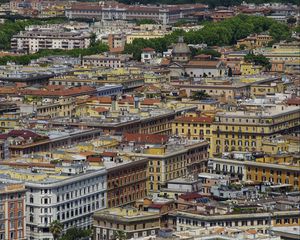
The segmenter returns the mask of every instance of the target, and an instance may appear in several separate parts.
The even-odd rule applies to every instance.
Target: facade
[[[19,181],[24,180],[27,191],[26,194],[26,207],[27,239],[34,240],[39,240],[54,239],[49,229],[50,223],[55,220],[60,221],[63,225],[63,231],[75,226],[82,228],[90,228],[92,225],[92,215],[95,211],[100,210],[106,207],[107,174],[104,168],[97,170],[73,175],[73,173],[67,177],[62,175],[49,175],[44,172],[36,173],[29,171],[12,169],[3,170],[12,177],[9,181]],[[70,166],[66,168],[72,171],[73,167]]]
[[[198,140],[205,140],[209,142],[211,142],[213,138],[213,124],[213,118],[204,116],[181,116],[183,117],[179,117],[172,121],[172,134],[183,138],[185,137],[189,139]],[[209,152],[211,153],[210,149]]]
[[[100,55],[90,55],[88,56],[84,56],[83,59],[83,65],[85,66],[89,66],[104,67],[117,69],[115,68],[121,68],[125,67],[125,64],[128,59],[125,57],[106,56]]]
[[[126,207],[124,208],[111,208],[96,212],[94,215],[94,226],[93,224],[95,234],[94,239],[99,240],[108,240],[113,239],[115,235],[118,231],[123,231],[127,239],[151,236],[155,236],[160,228],[160,215],[156,213],[150,212],[141,211],[134,208]]]
[[[263,67],[258,65],[254,65],[253,63],[243,62],[240,65],[240,69],[241,75],[252,75],[259,74],[263,69]]]
[[[214,136],[214,141],[211,147],[213,152],[217,154],[223,152],[238,150],[239,151],[262,151],[262,138],[286,132],[287,133],[295,131],[300,128],[299,119],[299,115],[300,111],[299,108],[281,105],[276,105],[267,111],[265,110],[253,112],[245,111],[227,112],[217,113],[215,117],[213,134]]]
[[[248,181],[259,184],[268,182],[273,185],[285,185],[290,187],[295,190],[300,190],[300,183],[298,179],[300,174],[299,165],[296,159],[288,155],[276,155],[269,157],[259,158],[254,161],[247,160],[243,161],[236,159],[228,159],[214,158],[209,161],[208,165],[211,173],[222,174],[228,176],[237,178],[243,181]]]
[[[103,162],[107,169],[107,204],[108,208],[125,205],[132,203],[138,199],[143,198],[147,195],[147,179],[148,159],[143,159],[126,162],[123,162],[122,158],[118,157],[117,154],[112,152],[113,153],[105,153],[102,155],[106,155],[110,158],[109,162]]]
[[[246,37],[248,38],[241,39],[237,41],[237,45],[235,45],[239,48],[242,48],[243,46],[250,49],[262,47],[266,46],[268,43],[272,41],[272,37],[269,35],[256,35],[258,34],[251,36]]]
[[[231,18],[235,16],[235,12],[231,10],[218,10],[214,12],[211,16],[212,20],[215,22],[217,22],[225,20]]]
[[[20,184],[10,184],[0,183],[0,240],[23,240],[27,239],[26,234],[26,215],[25,194],[26,190],[24,185]]]
[[[32,29],[34,30],[23,31],[18,34],[13,36],[11,40],[11,48],[14,50],[22,50],[26,51],[30,53],[38,52],[39,50],[46,49],[62,49],[67,50],[79,48],[88,48],[90,44],[90,34],[86,33],[78,32],[71,32],[63,31],[56,29],[42,30],[36,29]]]
[[[291,210],[289,211],[273,211],[271,215],[270,212],[257,213],[245,214],[225,214],[207,215],[186,211],[178,211],[174,219],[172,219],[176,224],[177,230],[191,230],[196,228],[203,227],[218,226],[239,227],[239,229],[244,229],[255,228],[259,232],[267,232],[270,226],[298,226],[300,219],[300,214],[298,210]]]
[[[195,174],[206,170],[206,167],[208,155],[208,143],[205,141],[190,140],[192,141],[181,140],[183,141],[167,145],[167,147],[161,146],[155,146],[145,149],[143,153],[131,153],[135,156],[139,156],[149,159],[148,172],[149,179],[148,184],[148,190],[151,192],[159,192],[162,187],[166,187],[168,181],[177,178]],[[130,153],[126,153],[130,155]]]
[[[170,5],[162,5],[158,6],[154,5],[136,5],[114,4],[102,4],[104,5],[93,3],[74,3],[71,7],[66,9],[65,13],[67,18],[83,18],[103,20],[126,20],[147,19],[151,19],[157,22],[164,24],[174,23],[183,18],[186,18],[199,11],[203,11],[209,7],[207,5],[197,4],[192,4]]]

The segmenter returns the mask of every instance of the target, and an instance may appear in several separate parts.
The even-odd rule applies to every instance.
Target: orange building
[[[117,156],[117,154],[113,152],[107,152],[102,154],[104,158],[111,158],[103,164],[107,167],[108,176],[107,177],[107,205],[109,208],[119,206],[125,205],[133,202],[140,198],[144,198],[147,194],[147,179],[148,159],[142,159],[129,162],[123,162],[123,160]]]
[[[21,240],[26,239],[25,206],[25,186],[21,184],[4,184],[0,183],[0,239],[11,240]]]

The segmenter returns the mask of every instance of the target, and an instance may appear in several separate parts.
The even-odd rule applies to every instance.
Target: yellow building
[[[127,35],[126,38],[126,42],[127,44],[131,44],[135,39],[147,39],[161,38],[165,36],[167,32],[162,31],[158,31],[154,30],[156,31],[145,31],[133,32]]]
[[[263,67],[258,65],[254,65],[253,63],[243,62],[240,65],[240,71],[242,75],[253,75],[258,74],[262,71]]]
[[[4,113],[4,114],[0,116],[0,132],[9,132],[9,131],[17,128],[20,118],[20,113]]]
[[[260,35],[256,35],[248,36],[247,38],[241,39],[237,41],[236,47],[239,48],[243,47],[243,46],[250,49],[257,48],[265,46],[270,42],[272,41],[272,37],[268,35],[263,35],[264,34]]]
[[[73,115],[75,107],[75,99],[71,98],[61,98],[57,100],[55,100],[51,103],[38,103],[35,107],[36,112],[37,116],[50,117],[64,117],[68,116],[70,117]]]
[[[300,46],[299,42],[295,41],[296,42],[283,42],[276,44],[273,45],[272,48],[268,48],[254,49],[254,54],[262,54],[266,57],[270,59],[270,61],[282,61],[286,62],[299,61],[300,59],[300,50],[299,46]]]
[[[265,96],[269,94],[282,93],[284,93],[285,87],[283,82],[282,81],[278,81],[276,82],[267,83],[259,84],[255,84],[251,85],[251,96],[254,97],[261,96]]]
[[[270,182],[276,184],[287,184],[291,186],[295,190],[300,190],[300,180],[299,182],[300,168],[299,159],[296,159],[291,156],[284,155],[282,156],[277,156],[258,159],[254,162],[254,161],[245,161],[246,171],[246,179],[255,182]]]
[[[172,134],[178,136],[178,137],[187,138],[193,140],[205,140],[212,144],[213,128],[213,118],[205,116],[199,116],[199,114],[195,113],[193,114],[187,114],[189,115],[179,117],[172,121]]]
[[[286,187],[292,190],[300,190],[300,183],[299,179],[300,173],[300,158],[294,155],[284,154],[276,155],[271,155],[258,158],[254,160],[249,160],[233,159],[214,158],[210,160],[210,172],[212,173],[230,175],[230,176],[239,178],[242,182],[247,182],[251,181],[257,184],[269,182],[273,185],[277,185],[286,184],[281,187]]]
[[[173,142],[169,142],[168,144],[159,146],[151,147],[144,149],[142,153],[126,152],[128,153],[119,153],[121,154],[125,154],[128,156],[139,157],[143,157],[149,159],[148,172],[149,179],[148,183],[148,190],[151,192],[159,192],[162,187],[166,186],[167,181],[180,177],[187,176],[188,174],[192,174],[202,172],[206,170],[206,164],[208,156],[207,149],[208,151],[208,143],[205,141],[195,141],[180,140],[178,139]]]
[[[265,137],[273,136],[277,134],[285,133],[286,134],[291,133],[300,128],[300,121],[299,117],[300,111],[299,107],[293,107],[281,105],[271,106],[267,111],[263,110],[249,111],[245,111],[227,112],[217,113],[213,125],[213,143],[211,146],[211,151],[215,154],[219,154],[223,152],[236,151],[234,150],[243,151],[262,151],[263,149],[262,144]]]

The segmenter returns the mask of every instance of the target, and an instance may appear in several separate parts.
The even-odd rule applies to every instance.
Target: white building
[[[64,232],[71,227],[88,228],[92,226],[92,216],[94,212],[106,208],[107,173],[103,167],[97,170],[84,172],[79,174],[70,175],[64,174],[50,174],[46,178],[44,173],[35,172],[24,170],[15,170],[15,176],[26,175],[28,179],[35,179],[35,181],[25,180],[24,182],[27,190],[26,195],[26,208],[27,236],[29,240],[51,240],[53,237],[49,229],[50,223],[55,220],[60,221],[63,225]],[[7,178],[2,176],[0,180],[8,182],[18,182],[23,178]],[[69,171],[73,172],[71,165]]]
[[[27,51],[31,53],[37,52],[43,49],[60,49],[67,50],[81,48],[88,48],[90,44],[90,33],[83,31],[66,31],[63,29],[57,29],[57,26],[52,29],[50,28],[42,30],[38,28],[26,31],[22,31],[18,34],[14,35],[11,40],[11,48],[14,50],[20,50]]]

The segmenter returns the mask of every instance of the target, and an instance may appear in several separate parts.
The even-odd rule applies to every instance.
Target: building
[[[198,140],[205,140],[209,142],[213,141],[212,140],[213,128],[213,118],[205,116],[200,116],[196,114],[193,116],[194,115],[189,115],[178,117],[176,119],[172,121],[172,134],[183,138],[185,137],[189,139]]]
[[[101,37],[101,41],[109,46],[110,53],[111,52],[122,52],[124,49],[126,42],[126,36],[127,35],[118,33],[114,34],[112,33],[105,36]]]
[[[106,202],[107,176],[106,171],[103,167],[96,170],[86,171],[84,163],[70,162],[66,162],[56,166],[50,163],[33,163],[29,164],[23,163],[16,164],[12,162],[10,165],[0,165],[0,171],[1,175],[0,180],[10,182],[24,182],[25,186],[27,190],[26,195],[26,211],[27,239],[35,240],[48,239],[54,239],[49,229],[51,221],[58,220],[63,224],[63,232],[70,228],[76,226],[80,228],[90,228],[92,225],[92,216],[95,211],[106,208]],[[37,170],[31,171],[29,168]]]
[[[151,19],[157,22],[164,24],[174,23],[181,19],[188,18],[194,13],[207,9],[209,7],[207,5],[197,4],[190,4],[168,5],[127,5],[118,3],[116,4],[106,3],[108,4],[88,3],[75,3],[66,9],[65,13],[67,18],[83,18],[103,20],[126,20],[147,19]]]
[[[94,215],[94,224],[93,224],[95,235],[95,240],[108,240],[113,239],[114,235],[119,231],[122,231],[125,235],[127,239],[151,236],[155,236],[160,228],[160,215],[154,212],[141,211],[137,209],[129,207],[123,208],[111,208],[96,212]]]
[[[262,141],[264,137],[270,136],[282,133],[291,133],[299,128],[299,117],[300,109],[296,107],[280,105],[274,105],[267,110],[258,110],[253,112],[247,111],[243,111],[221,112],[216,114],[214,124],[213,136],[214,140],[212,145],[211,145],[213,153],[220,154],[218,153],[238,150],[239,151],[262,151]]]
[[[17,239],[19,240],[23,240],[27,239],[26,232],[26,215],[25,194],[26,190],[24,184],[9,184],[0,182],[0,239],[7,240],[13,240]]]
[[[9,153],[8,142],[5,140],[0,140],[0,160],[4,160],[8,158],[9,158]]]
[[[81,48],[88,48],[90,44],[90,34],[86,32],[74,31],[66,31],[62,29],[53,28],[45,29],[41,29],[37,28],[30,30],[22,31],[12,37],[11,42],[11,49],[20,51],[18,50],[26,51],[30,53],[34,53],[40,50],[45,49],[60,49],[67,50]]]
[[[90,56],[85,56],[82,58],[84,67],[85,66],[90,66],[103,67],[116,69],[117,68],[121,68],[125,67],[125,63],[130,59],[128,57],[124,55],[117,56],[113,56],[95,55],[88,55]]]
[[[144,48],[143,50],[142,48],[141,58],[141,62],[144,63],[151,63],[151,62],[154,58],[156,54],[155,50],[151,48]]]
[[[254,63],[248,62],[242,62],[240,65],[240,69],[241,75],[253,75],[260,74],[262,72],[263,68],[263,67],[259,65],[255,65]]]
[[[108,158],[108,160],[104,161],[104,165],[107,170],[107,204],[108,208],[114,207],[121,206],[132,203],[138,199],[143,198],[147,195],[147,182],[148,178],[147,174],[148,166],[148,159],[124,160],[121,156],[120,158],[116,152],[105,152],[100,155],[104,158]]]
[[[237,227],[245,230],[251,228],[255,228],[259,232],[266,232],[270,227],[274,226],[297,226],[300,220],[299,210],[295,210],[283,211],[273,211],[272,213],[265,211],[261,213],[242,214],[238,214],[233,213],[229,214],[206,214],[190,211],[177,211],[176,216],[175,214],[173,219],[171,216],[169,222],[171,219],[175,221],[177,230],[190,230],[201,227],[220,226]]]
[[[256,34],[247,37],[243,39],[237,40],[237,45],[236,43],[237,48],[242,48],[244,47],[250,49],[258,48],[266,46],[268,43],[272,41],[272,37],[270,35],[262,34]]]
[[[134,146],[129,145],[123,148],[122,154],[129,156],[133,156],[147,158],[149,162],[148,167],[148,174],[149,178],[148,185],[148,190],[151,192],[160,192],[160,189],[167,186],[167,182],[176,178],[192,175],[206,170],[206,166],[208,155],[208,144],[206,141],[181,139],[177,138],[169,139],[164,145],[162,137],[157,137],[155,144],[149,143],[149,139],[154,138],[156,135],[148,135],[147,143]],[[138,142],[139,137],[144,134],[135,134],[134,139]]]
[[[229,158],[231,159],[215,158],[211,159],[208,164],[211,173],[220,174],[240,179],[242,181],[247,182],[247,181],[259,184],[268,182],[272,185],[276,185],[284,187],[288,187],[295,190],[300,190],[300,184],[298,178],[300,173],[299,166],[299,161],[297,158],[290,155],[283,155],[273,155],[269,157],[265,157],[257,158],[254,161],[249,159],[247,160],[241,161],[241,159],[237,159]]]
[[[211,16],[212,20],[215,22],[223,21],[224,20],[234,17],[236,15],[234,11],[230,10],[226,10],[227,9],[223,10],[220,10],[214,11],[212,15]]]

